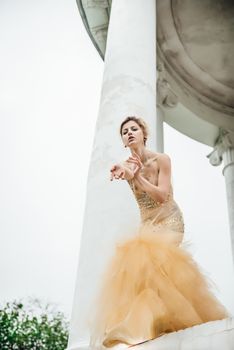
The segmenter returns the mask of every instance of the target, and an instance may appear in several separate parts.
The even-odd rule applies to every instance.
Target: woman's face
[[[134,121],[128,121],[123,125],[122,132],[122,140],[125,146],[130,147],[130,148],[136,146],[134,145],[139,145],[143,144],[144,146],[144,135],[142,130],[140,126]]]

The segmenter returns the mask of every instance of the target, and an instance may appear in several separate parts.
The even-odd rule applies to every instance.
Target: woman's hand
[[[126,171],[123,165],[121,164],[115,164],[115,166],[114,164],[110,170],[111,174],[110,178],[111,182],[113,179],[120,179],[124,180],[125,178],[125,173]]]
[[[134,155],[130,156],[124,163],[114,164],[110,170],[111,174],[110,180],[112,181],[114,179],[130,180],[134,178],[137,178],[139,174],[139,170],[141,169],[143,165],[140,158],[137,154],[134,153]]]
[[[134,177],[136,178],[138,177],[140,169],[142,169],[143,165],[139,156],[135,153],[133,155],[128,158],[127,162],[133,164],[134,166],[134,171],[133,169]]]

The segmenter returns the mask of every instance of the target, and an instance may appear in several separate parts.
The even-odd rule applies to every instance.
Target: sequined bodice
[[[181,211],[177,204],[174,200],[173,195],[173,189],[171,184],[167,199],[163,202],[157,202],[150,197],[147,193],[136,189],[132,180],[129,180],[129,184],[133,192],[139,207],[142,221],[145,225],[150,223],[154,227],[158,229],[160,227],[167,227],[177,232],[184,233],[184,225],[183,216]]]
[[[134,183],[131,179],[130,181],[128,181],[131,188],[137,201],[140,210],[145,210],[155,208],[157,208],[161,206],[165,203],[171,200],[173,200],[173,191],[172,186],[171,184],[170,190],[168,194],[168,198],[162,203],[163,202],[158,202],[153,199],[145,192],[140,191],[135,188]]]

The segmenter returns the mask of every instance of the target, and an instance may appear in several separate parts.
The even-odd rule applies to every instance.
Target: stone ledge
[[[219,321],[215,321],[209,322],[183,330],[165,335],[159,338],[134,347],[137,350],[195,350],[234,350],[234,318],[229,318]]]
[[[230,318],[219,321],[215,321],[209,322],[183,330],[164,335],[154,340],[146,342],[142,344],[130,347],[126,345],[122,344],[110,348],[110,350],[118,350],[130,348],[130,349],[143,350],[222,350],[234,350],[234,318]],[[66,350],[102,350],[104,349],[91,349],[90,347],[80,346],[75,347],[70,347]]]

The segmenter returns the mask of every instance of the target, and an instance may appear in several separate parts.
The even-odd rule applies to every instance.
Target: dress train
[[[130,184],[140,209],[142,222],[140,229],[135,237],[118,244],[114,255],[105,273],[99,297],[97,301],[97,308],[94,318],[91,345],[100,344],[108,348],[120,343],[132,345],[156,338],[163,334],[179,330],[213,320],[220,320],[228,317],[228,313],[211,291],[211,284],[202,273],[190,254],[180,245],[183,238],[184,226],[182,213],[173,198],[172,188],[167,199],[164,203],[156,203],[144,192],[140,192],[135,189],[134,185],[131,181]]]

